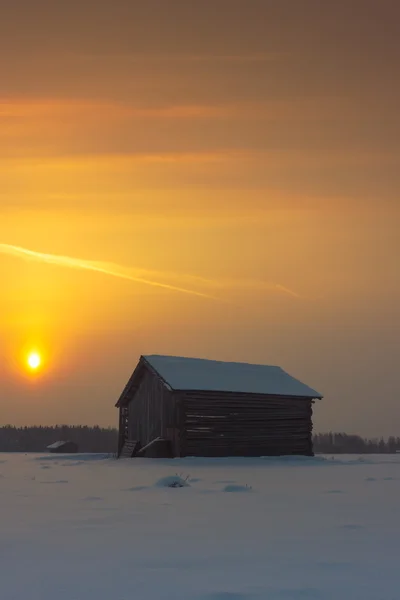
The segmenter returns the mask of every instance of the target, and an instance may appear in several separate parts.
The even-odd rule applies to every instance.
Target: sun
[[[28,355],[27,359],[27,363],[30,369],[35,370],[36,370],[40,367],[42,362],[40,354],[37,352],[32,352]]]

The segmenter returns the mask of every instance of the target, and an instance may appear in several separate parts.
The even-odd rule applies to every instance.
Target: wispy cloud
[[[9,98],[0,96],[0,119],[3,125],[10,118],[12,123],[17,119],[38,119],[45,122],[63,121],[65,118],[78,120],[87,119],[94,121],[107,118],[112,120],[123,119],[189,119],[249,117],[256,115],[261,117],[266,111],[264,104],[239,102],[231,102],[211,104],[191,103],[184,103],[172,104],[164,103],[149,105],[130,103],[118,101],[103,101],[70,97],[59,98],[55,97],[24,98],[20,97]]]
[[[151,273],[143,270],[139,270],[131,268],[126,268],[117,264],[105,262],[87,260],[59,255],[43,253],[12,245],[0,243],[0,254],[7,254],[21,259],[37,261],[69,268],[83,270],[88,270],[150,286],[158,287],[177,292],[208,298],[213,298],[211,295],[197,290],[158,281],[146,277],[144,273]]]
[[[155,53],[151,54],[137,53],[114,53],[103,54],[99,53],[91,54],[77,54],[69,57],[81,61],[93,61],[110,62],[121,61],[130,63],[147,64],[177,64],[208,63],[214,64],[219,63],[225,64],[226,63],[241,64],[275,62],[287,58],[291,54],[282,52],[261,52],[257,53],[229,54],[205,53],[199,53],[195,54],[185,53]]]
[[[224,280],[220,283],[222,287],[229,287],[233,289],[237,288],[244,289],[249,289],[253,291],[263,291],[276,292],[296,298],[301,298],[300,294],[289,288],[285,286],[275,282],[251,279],[246,280],[244,279],[234,279],[232,280]]]
[[[325,95],[299,98],[236,100],[231,98],[218,101],[196,102],[192,100],[169,102],[160,98],[156,101],[146,103],[135,100],[102,99],[91,97],[83,98],[71,96],[58,97],[54,96],[0,96],[0,118],[2,125],[10,118],[13,122],[17,119],[32,119],[46,122],[63,121],[64,119],[97,121],[104,119],[110,120],[133,119],[158,119],[183,120],[223,118],[250,119],[275,122],[277,119],[285,122],[288,120],[313,122],[337,117],[337,113],[353,117],[368,116],[360,110],[355,116],[353,106],[341,97]]]
[[[300,294],[278,283],[259,280],[231,279],[209,279],[191,275],[168,272],[163,272],[127,267],[111,262],[94,261],[60,255],[39,252],[10,244],[0,243],[0,253],[22,259],[45,263],[73,269],[93,271],[101,274],[123,279],[137,283],[214,300],[223,300],[210,292],[237,289],[243,290],[247,289],[282,293],[291,297],[300,298]],[[195,288],[199,287],[208,288],[207,292]],[[170,283],[175,280],[180,283]]]

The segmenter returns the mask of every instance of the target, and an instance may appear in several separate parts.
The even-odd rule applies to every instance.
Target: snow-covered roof
[[[281,396],[316,398],[322,398],[321,394],[291,376],[279,367],[255,364],[232,362],[223,362],[203,359],[167,356],[153,355],[147,355],[143,357],[149,364],[173,390],[196,390],[247,393]]]
[[[48,446],[47,449],[56,449],[72,442],[69,441],[58,441]]]

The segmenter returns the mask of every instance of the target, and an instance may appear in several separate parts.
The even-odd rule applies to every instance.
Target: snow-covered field
[[[396,600],[400,598],[400,456],[237,459],[117,460],[97,455],[51,456],[0,454],[0,600],[249,600],[332,599],[345,600]],[[164,488],[160,479],[176,474],[189,478],[187,488]]]

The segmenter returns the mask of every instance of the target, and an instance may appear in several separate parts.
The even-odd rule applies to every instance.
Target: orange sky
[[[0,423],[82,423],[117,424],[115,402],[141,353],[162,353],[278,364],[325,395],[315,414],[316,430],[338,429],[365,434],[400,434],[397,371],[400,324],[399,227],[400,89],[398,75],[400,9],[396,0],[356,0],[344,2],[244,0],[72,1],[65,3],[24,0],[5,1],[0,28],[0,341],[3,360],[0,365]],[[42,351],[44,367],[37,376],[28,375],[22,361],[30,347]]]

